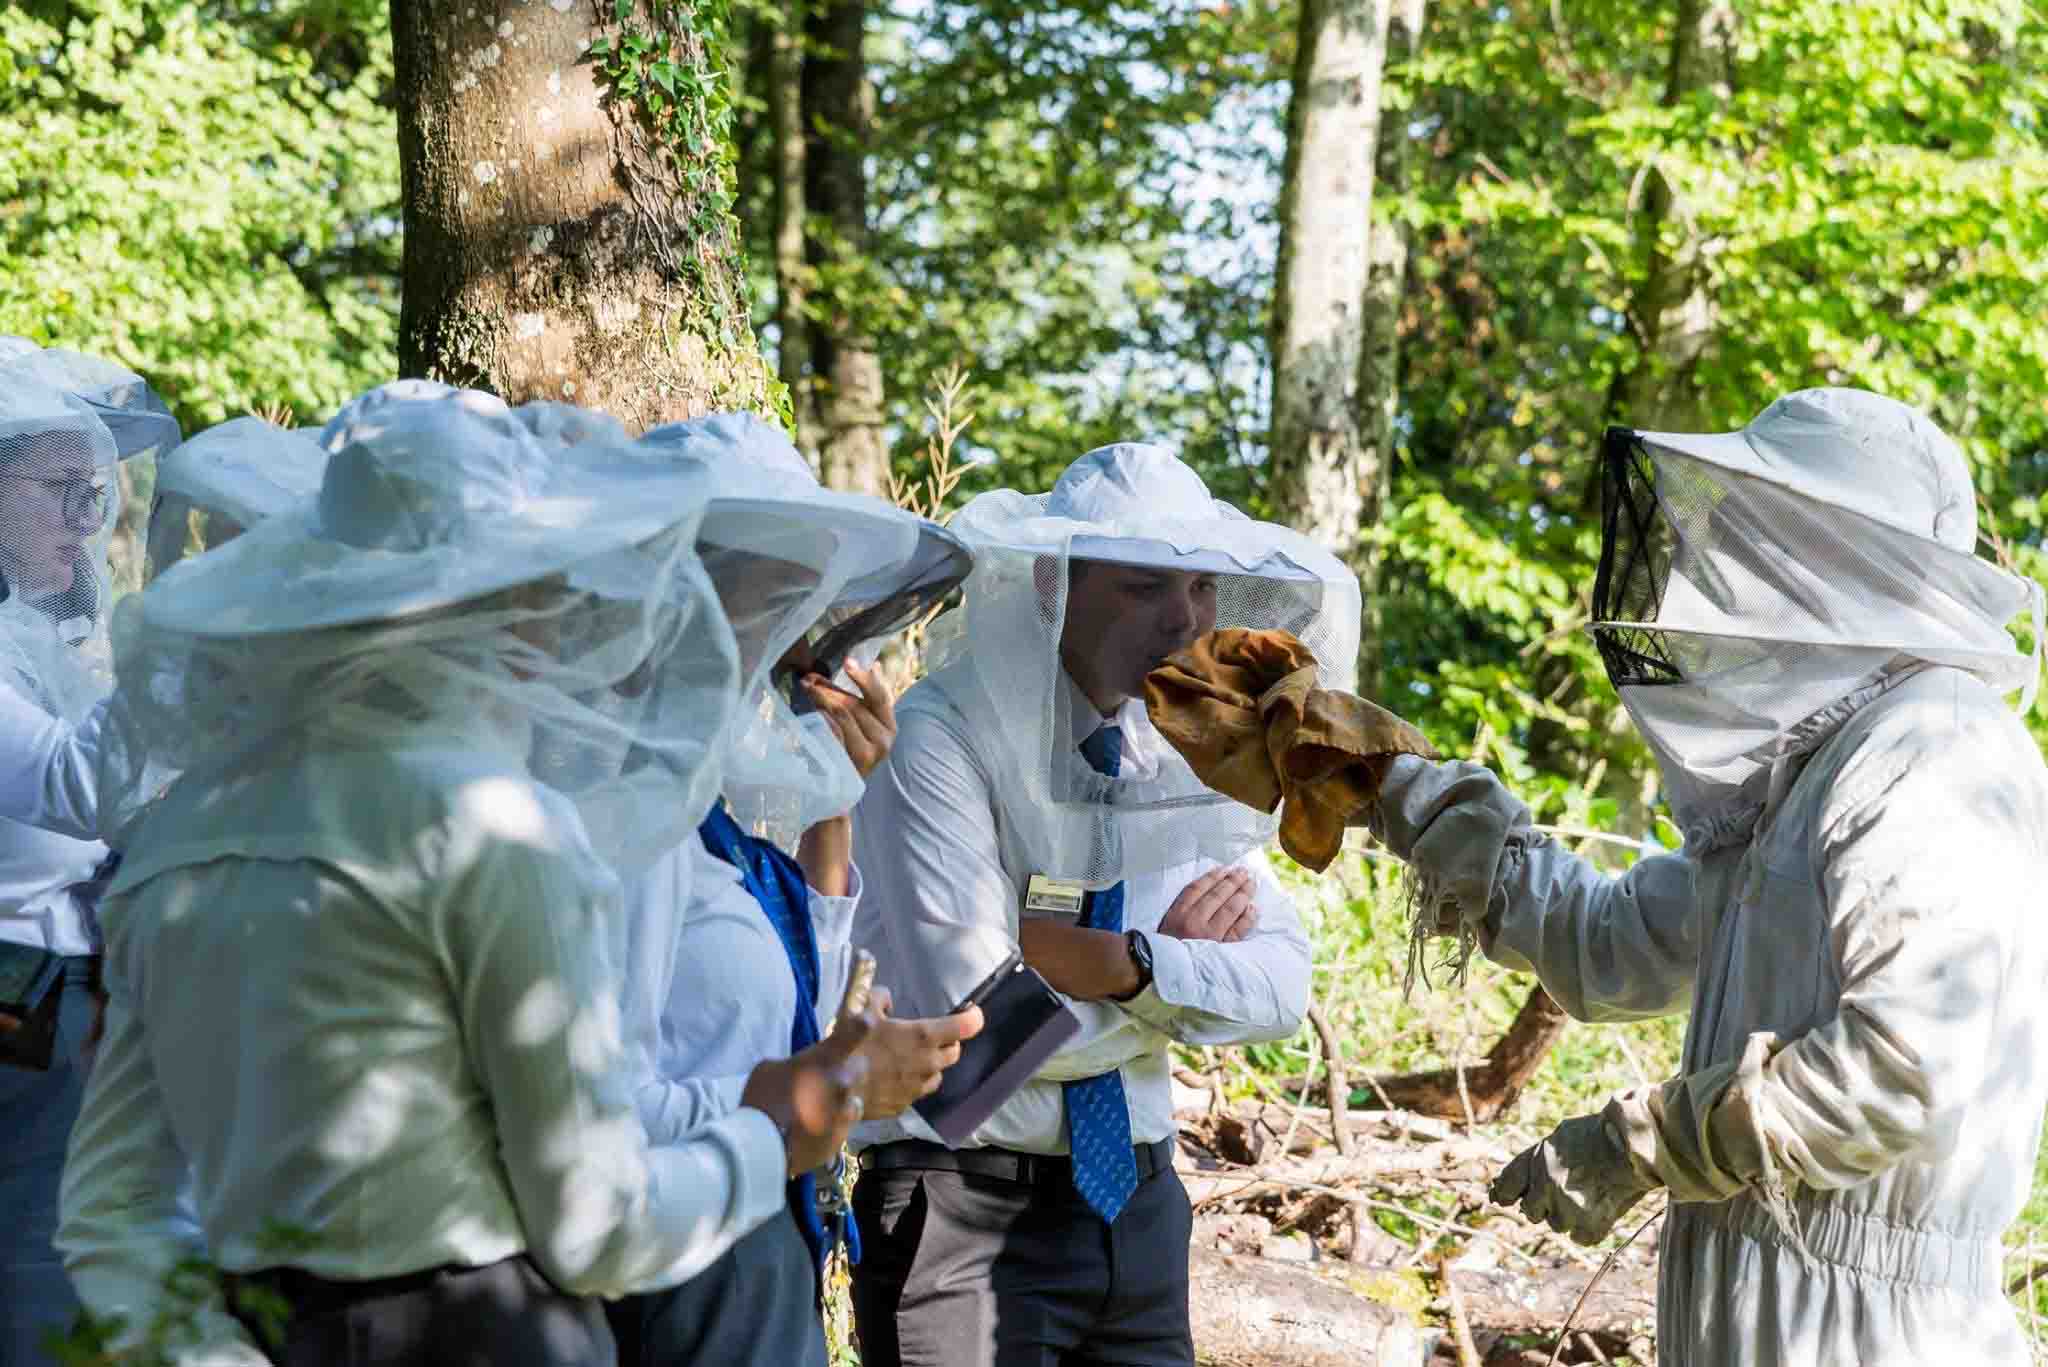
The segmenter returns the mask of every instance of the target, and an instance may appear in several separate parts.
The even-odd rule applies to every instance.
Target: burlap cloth
[[[1209,788],[1264,812],[1280,808],[1279,840],[1285,853],[1304,866],[1320,872],[1335,858],[1348,825],[1363,823],[1394,756],[1407,752],[1434,759],[1435,752],[1416,728],[1368,700],[1318,687],[1315,658],[1295,637],[1285,631],[1225,628],[1204,636],[1148,674],[1145,699],[1152,722]]]

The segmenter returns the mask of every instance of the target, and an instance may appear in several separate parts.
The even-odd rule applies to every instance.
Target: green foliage
[[[0,9],[0,330],[116,357],[155,381],[189,430],[262,405],[286,403],[303,417],[330,411],[343,397],[395,372],[399,186],[387,14],[382,0],[225,0],[198,6],[166,0],[36,0]]]

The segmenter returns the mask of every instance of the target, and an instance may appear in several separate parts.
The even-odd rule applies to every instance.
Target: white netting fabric
[[[1802,738],[1800,723],[1897,668],[1922,661],[1965,669],[2032,706],[2038,657],[2018,649],[2007,625],[2029,611],[2041,641],[2042,589],[1971,554],[1977,532],[1967,463],[1950,439],[1908,406],[1862,391],[1823,388],[1782,397],[1740,433],[1701,435],[1610,431],[1605,452],[1604,544],[1595,590],[1593,634],[1625,705],[1662,762],[1675,812],[1684,826],[1720,795],[1742,787]]]
[[[283,430],[257,417],[236,418],[201,432],[159,459],[145,552],[146,582],[187,556],[225,543],[253,524],[303,503],[318,491],[328,455],[313,432]]]
[[[839,741],[795,681],[807,672],[835,676],[849,657],[870,664],[883,643],[958,585],[972,565],[963,543],[942,528],[871,497],[823,490],[785,434],[748,414],[727,414],[657,427],[637,443],[654,458],[701,461],[714,481],[713,500],[698,532],[697,549],[739,643],[745,703],[724,748],[724,794],[741,827],[787,847],[812,823],[850,810],[863,788]]]
[[[0,385],[25,379],[71,395],[83,401],[106,428],[121,460],[152,454],[161,455],[180,441],[178,424],[163,401],[141,376],[111,361],[62,348],[40,348],[22,338],[0,336]]]
[[[0,677],[51,714],[75,723],[103,697],[113,683],[107,629],[111,601],[106,552],[119,507],[114,440],[89,404],[14,373],[0,373]]]
[[[935,622],[928,643],[931,683],[960,711],[999,781],[999,825],[1011,866],[1096,886],[1203,857],[1227,861],[1271,840],[1278,821],[1208,790],[1136,708],[1124,708],[1123,767],[1115,778],[1098,774],[1077,748],[1102,718],[1070,678],[1060,653],[1074,593],[1102,592],[1088,566],[1108,566],[1187,578],[1214,589],[1214,626],[1288,630],[1315,654],[1326,688],[1352,689],[1360,625],[1356,579],[1332,554],[1291,529],[1254,520],[1210,496],[1197,474],[1163,448],[1126,444],[1094,450],[1075,461],[1047,495],[997,491],[975,497],[951,522],[976,556],[961,609]],[[1121,691],[1137,697],[1143,674],[1208,626],[1185,619],[1165,626],[1141,609],[1117,636],[1134,674]]]
[[[460,745],[505,747],[581,807],[594,847],[626,871],[673,847],[702,817],[717,791],[716,751],[737,699],[738,661],[731,634],[692,548],[710,485],[701,468],[654,464],[621,446],[598,441],[549,451],[502,401],[477,393],[401,381],[355,399],[321,434],[329,455],[318,494],[215,549],[169,568],[116,623],[121,689],[102,744],[102,801],[125,826],[169,779],[285,761],[297,745],[381,747],[428,732]]]

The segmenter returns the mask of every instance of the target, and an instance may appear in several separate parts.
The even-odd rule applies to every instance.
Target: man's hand
[[[10,1033],[20,1028],[23,1023],[22,1019],[7,1012],[0,1012],[0,1034]]]
[[[872,1119],[895,1116],[938,1088],[943,1071],[959,1059],[961,1043],[981,1030],[984,1018],[978,1005],[951,1015],[922,1019],[889,1019],[890,998],[886,989],[875,990],[875,1005],[880,1016],[862,1051],[870,1066],[863,1089],[864,1115]]]
[[[1077,927],[1043,919],[1026,919],[1019,924],[1019,945],[1026,963],[1061,993],[1078,1000],[1101,1000],[1129,997],[1140,988],[1140,974],[1123,933]]]
[[[1253,899],[1253,878],[1250,870],[1235,864],[1212,869],[1187,884],[1162,919],[1159,932],[1181,940],[1239,941],[1255,929],[1259,919]]]
[[[861,1051],[881,1018],[874,1009],[855,1015],[842,1012],[828,1038],[789,1059],[760,1063],[749,1076],[740,1103],[767,1114],[784,1136],[788,1174],[793,1177],[826,1165],[836,1156],[852,1126],[860,1120],[864,1107],[862,1093],[870,1063]]]
[[[803,676],[800,683],[839,739],[863,781],[886,759],[896,737],[897,727],[893,711],[893,697],[878,671],[865,669],[849,659],[843,667],[861,691],[857,694],[846,692],[816,673]]]

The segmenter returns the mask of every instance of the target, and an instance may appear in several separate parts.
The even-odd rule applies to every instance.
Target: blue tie
[[[1063,1084],[1074,1185],[1080,1197],[1106,1222],[1114,1222],[1136,1189],[1137,1178],[1126,1095],[1120,1072],[1113,1071],[1089,1078]],[[1082,927],[1117,932],[1124,930],[1124,886],[1121,882],[1086,895],[1081,922]],[[1083,740],[1080,751],[1095,770],[1109,777],[1119,773],[1123,735],[1115,725],[1105,725]]]

